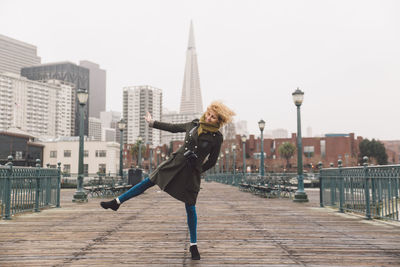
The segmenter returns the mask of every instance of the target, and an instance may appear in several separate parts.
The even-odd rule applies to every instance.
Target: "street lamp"
[[[246,153],[245,148],[246,150],[245,146],[246,142],[246,135],[242,135],[241,139],[242,143],[243,155],[243,173],[245,176],[246,172]]]
[[[84,164],[83,162],[84,152],[84,108],[86,104],[88,97],[88,92],[84,89],[81,88],[77,90],[77,96],[79,104],[80,114],[79,140],[79,154],[78,169],[77,186],[77,190],[74,195],[72,201],[75,202],[88,202],[87,195],[83,189]]]
[[[233,169],[233,174],[236,175],[236,145],[234,144],[232,145],[233,157],[233,165],[232,163]]]
[[[126,123],[124,119],[122,118],[118,123],[118,127],[120,131],[120,163],[119,174],[121,178],[122,180],[123,178],[123,131],[124,131],[126,127]]]
[[[220,156],[221,160],[221,169],[222,171],[220,172],[224,173],[224,158],[223,160],[224,156],[223,151]],[[226,166],[225,164],[225,168],[226,170]]]
[[[138,142],[138,168],[141,168],[141,146],[142,140],[143,140],[141,136],[139,136],[137,140]]]
[[[230,168],[229,163],[229,159],[230,161],[229,156],[229,148],[227,148],[225,149],[226,159],[226,172],[229,173]]]
[[[158,149],[156,150],[157,158],[157,167],[159,165],[160,157],[160,152],[161,154],[160,149]]]
[[[263,142],[263,131],[265,127],[265,121],[261,119],[258,123],[260,131],[261,131],[261,149],[260,166],[260,175],[263,176],[264,176],[264,159]]]
[[[152,171],[152,167],[153,151],[151,142],[148,142],[149,146],[149,173],[150,175]]]
[[[292,93],[294,104],[296,105],[297,109],[297,154],[298,158],[297,162],[298,178],[298,188],[295,194],[294,202],[308,202],[308,198],[307,195],[304,190],[303,172],[302,153],[302,145],[301,128],[300,111],[300,107],[303,101],[304,93],[298,87],[295,92]]]

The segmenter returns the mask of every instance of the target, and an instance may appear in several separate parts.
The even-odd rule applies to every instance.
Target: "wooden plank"
[[[194,264],[204,266],[267,266],[400,266],[400,224],[395,222],[368,221],[360,216],[339,213],[328,208],[319,208],[318,190],[307,191],[310,199],[310,203],[295,203],[287,199],[269,199],[260,197],[228,185],[203,182],[197,206],[198,222],[198,244],[202,258],[200,262],[192,262],[188,250],[189,239],[184,204],[153,187],[142,195],[123,204],[117,212],[101,209],[99,205],[100,199],[89,199],[89,203],[79,204],[71,202],[75,190],[62,190],[61,208],[44,210],[38,213],[32,213],[15,216],[10,221],[0,220],[0,266],[113,266],[117,265],[154,266],[188,266]]]

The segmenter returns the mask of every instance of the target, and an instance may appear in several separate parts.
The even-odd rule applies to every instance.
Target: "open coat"
[[[191,122],[180,124],[172,124],[155,121],[149,126],[162,130],[168,131],[173,133],[182,132],[186,132],[184,144],[165,161],[160,164],[150,175],[150,180],[173,197],[190,205],[195,205],[200,187],[201,173],[204,172],[214,166],[218,158],[223,138],[222,134],[218,131],[214,133],[203,133],[198,137],[197,128],[192,131],[191,130],[199,125],[199,120],[195,120]],[[192,150],[198,157],[195,167],[190,167],[187,163],[184,154],[188,150]]]

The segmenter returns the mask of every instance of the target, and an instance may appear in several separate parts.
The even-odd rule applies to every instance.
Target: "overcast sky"
[[[107,110],[122,111],[122,90],[123,86],[148,85],[163,89],[163,105],[170,110],[179,110],[190,21],[193,20],[201,86],[204,106],[214,99],[221,100],[237,112],[236,120],[247,120],[250,133],[259,134],[257,122],[262,118],[266,121],[266,129],[284,128],[291,132],[296,132],[296,110],[291,94],[298,87],[305,92],[302,108],[302,130],[305,137],[307,127],[311,127],[313,135],[329,133],[354,133],[363,137],[384,140],[400,139],[400,1],[335,0],[295,1],[214,0],[208,1],[172,0],[114,1],[0,0],[0,33],[36,46],[43,63],[63,61],[70,61],[78,64],[80,60],[89,60],[99,64],[101,68],[107,70]]]

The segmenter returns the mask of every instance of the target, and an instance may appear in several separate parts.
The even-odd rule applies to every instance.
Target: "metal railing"
[[[11,216],[15,214],[30,211],[39,212],[41,208],[54,206],[55,207],[60,207],[60,163],[57,168],[44,168],[40,167],[40,160],[37,160],[36,167],[14,167],[12,163],[12,157],[9,157],[9,162],[4,166],[0,166],[0,216],[5,219],[11,219]]]
[[[338,208],[341,213],[346,211],[364,214],[367,219],[376,218],[388,219],[392,220],[399,221],[399,204],[400,165],[370,166],[366,164],[362,167],[350,167],[342,168],[340,163],[338,168],[329,168],[320,170],[320,206],[332,206]]]

